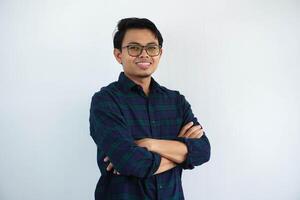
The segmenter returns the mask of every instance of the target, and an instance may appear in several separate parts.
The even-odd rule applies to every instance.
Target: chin
[[[151,76],[153,74],[151,73],[138,73],[135,75],[141,78],[146,78]]]
[[[127,70],[127,74],[133,77],[143,78],[147,78],[151,77],[151,76],[154,72],[156,70],[150,69],[146,70]]]

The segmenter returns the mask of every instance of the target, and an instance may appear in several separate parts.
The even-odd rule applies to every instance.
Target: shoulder
[[[119,92],[120,94],[120,88],[119,90],[118,85],[116,81],[102,87],[92,95],[92,103],[96,101],[106,100],[110,101],[116,97]]]
[[[177,102],[179,103],[183,101],[185,101],[185,96],[178,90],[176,90],[170,89],[164,86],[160,86],[162,93],[165,95],[169,98],[176,99]]]

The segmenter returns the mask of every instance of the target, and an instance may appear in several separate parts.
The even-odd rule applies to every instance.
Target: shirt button
[[[164,187],[161,185],[159,185],[159,189],[162,189]]]
[[[154,124],[156,123],[155,120],[152,120],[151,123]]]

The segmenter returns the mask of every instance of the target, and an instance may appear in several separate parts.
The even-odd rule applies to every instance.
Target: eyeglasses
[[[127,48],[128,54],[131,56],[136,57],[141,55],[143,50],[144,49],[145,49],[148,55],[152,57],[153,56],[158,56],[160,54],[161,50],[161,46],[159,45],[153,44],[144,46],[137,44],[132,44],[128,45],[121,48]]]

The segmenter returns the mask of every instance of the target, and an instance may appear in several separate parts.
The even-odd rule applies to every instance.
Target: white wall
[[[154,76],[158,82],[169,88],[178,90],[185,95],[190,102],[194,113],[205,128],[212,145],[212,154],[210,162],[191,171],[184,171],[183,181],[186,198],[193,200],[203,199],[210,200],[228,199],[233,200],[300,200],[300,138],[299,134],[300,110],[300,83],[299,78],[300,26],[299,1],[294,0],[252,1],[225,0],[196,1],[144,1],[48,0],[41,1],[37,0],[0,0],[0,88],[1,92],[0,115],[0,200],[54,200],[79,200],[92,199],[96,183],[100,175],[96,163],[96,147],[89,135],[89,125],[88,120],[91,95],[101,87],[117,79],[119,73],[122,69],[112,57],[112,33],[119,19],[132,16],[146,17],[154,21],[164,36],[164,54],[158,69]]]

